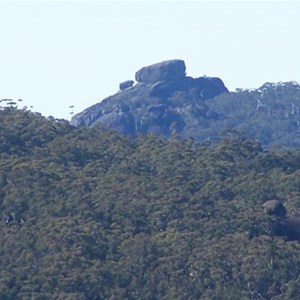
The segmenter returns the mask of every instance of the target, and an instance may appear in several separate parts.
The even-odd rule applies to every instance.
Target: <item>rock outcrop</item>
[[[179,80],[184,78],[186,69],[184,61],[176,59],[177,60],[171,60],[165,61],[148,66],[142,68],[136,72],[135,77],[136,81],[148,84],[152,84],[160,81],[173,80]]]
[[[159,134],[167,137],[171,135],[170,128],[171,124],[175,122],[178,124],[178,131],[182,132],[184,128],[188,128],[192,124],[196,124],[196,119],[200,116],[216,117],[217,113],[209,112],[205,100],[210,99],[220,94],[228,91],[221,79],[217,78],[204,77],[196,78],[189,77],[185,75],[186,68],[183,60],[170,60],[144,67],[136,72],[135,76],[137,83],[136,84],[131,80],[124,81],[119,86],[120,92],[103,100],[73,117],[71,121],[72,125],[77,126],[91,126],[100,123],[119,132],[131,136],[135,136],[138,132]]]
[[[145,68],[146,79],[153,83],[124,81],[118,93],[109,97],[77,114],[71,119],[71,124],[75,126],[93,126],[100,123],[121,133],[133,137],[140,133],[154,133],[166,137],[172,137],[171,125],[176,122],[176,136],[189,137],[201,142],[211,142],[221,139],[228,129],[237,132],[241,132],[243,137],[257,140],[266,148],[272,145],[280,145],[287,148],[300,148],[300,85],[296,82],[266,83],[257,89],[238,89],[234,92],[229,92],[220,78],[203,76],[198,78],[183,76],[185,68],[182,62],[180,75],[172,76],[166,71],[160,71],[175,63],[171,61],[167,62],[156,64]],[[144,71],[139,71],[142,75]]]
[[[285,217],[286,215],[286,210],[282,203],[278,200],[267,200],[262,206],[264,209],[265,214],[270,215],[275,215],[279,217]]]
[[[288,215],[285,208],[282,203],[278,200],[270,200],[263,203],[263,207],[267,215],[275,216],[272,225],[272,232],[274,235],[283,236],[288,240],[300,240],[300,215]]]
[[[134,84],[134,81],[132,80],[126,80],[128,81],[121,82],[119,85],[120,90],[124,90],[130,87]]]

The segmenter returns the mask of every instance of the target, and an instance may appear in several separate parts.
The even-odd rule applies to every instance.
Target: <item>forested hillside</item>
[[[77,128],[70,126],[68,122],[44,117],[39,114],[13,108],[0,109],[0,212],[2,216],[0,258],[0,299],[11,300],[27,300],[62,299],[67,300],[126,299],[139,300],[146,299],[298,299],[300,292],[300,245],[298,241],[286,241],[284,237],[272,236],[272,217],[265,215],[261,206],[266,200],[281,199],[290,213],[300,212],[300,152],[277,149],[265,151],[258,142],[243,138],[239,133],[232,131],[225,134],[220,142],[199,144],[191,139],[182,139],[175,135],[169,140],[149,135],[130,140],[98,125],[91,128]]]

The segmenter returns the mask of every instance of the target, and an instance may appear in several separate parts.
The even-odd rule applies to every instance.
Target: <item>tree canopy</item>
[[[150,135],[141,135],[135,140],[128,139],[99,125],[92,128],[76,128],[69,125],[67,121],[44,117],[39,114],[13,108],[0,109],[0,208],[2,219],[0,226],[1,236],[0,259],[0,299],[28,300],[57,299],[230,299],[297,299],[300,291],[299,275],[300,244],[296,241],[287,241],[282,237],[273,236],[271,230],[272,218],[265,215],[261,205],[267,200],[280,199],[291,213],[300,211],[300,150],[275,149],[266,151],[257,141],[246,139],[238,132],[228,132],[220,142],[200,144],[191,139],[181,139],[176,135],[168,140]]]

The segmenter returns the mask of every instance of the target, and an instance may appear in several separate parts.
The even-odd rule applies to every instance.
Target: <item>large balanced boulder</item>
[[[183,60],[174,59],[176,60],[169,60],[158,63],[148,66],[142,68],[136,72],[135,77],[136,81],[148,84],[152,84],[160,81],[173,80],[179,80],[184,78],[186,73],[186,68]]]

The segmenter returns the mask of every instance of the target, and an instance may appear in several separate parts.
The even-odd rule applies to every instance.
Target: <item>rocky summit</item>
[[[198,78],[186,77],[186,67],[183,60],[175,59],[165,61],[148,66],[142,68],[136,72],[135,77],[136,83],[132,80],[127,80],[119,84],[120,91],[116,94],[111,96],[75,115],[71,120],[71,124],[77,127],[86,126],[90,127],[100,123],[125,135],[134,136],[138,133],[153,133],[168,137],[172,133],[171,125],[176,122],[179,134],[197,122],[197,118],[201,115],[208,117],[213,117],[214,113],[209,111],[206,104],[206,100],[213,98],[219,94],[229,92],[220,78],[203,76]]]
[[[233,92],[229,92],[220,78],[203,76],[196,78],[186,76],[186,67],[184,61],[176,59],[145,66],[135,73],[135,81],[131,79],[121,82],[119,86],[119,92],[86,109],[72,118],[71,124],[76,127],[89,127],[101,124],[120,133],[134,138],[140,133],[146,133],[155,134],[167,138],[175,135],[184,138],[192,138],[199,142],[216,141],[222,138],[230,132],[242,135],[243,137],[257,140],[265,147],[276,145],[289,148],[300,148],[300,86],[296,81],[272,83],[268,82],[256,89],[237,89]]]
[[[164,61],[159,63],[144,67],[137,71],[135,75],[136,82],[142,82],[148,84],[155,83],[159,81],[178,80],[184,79],[185,75],[186,75],[185,71],[186,69],[185,64],[183,60],[170,60]]]

